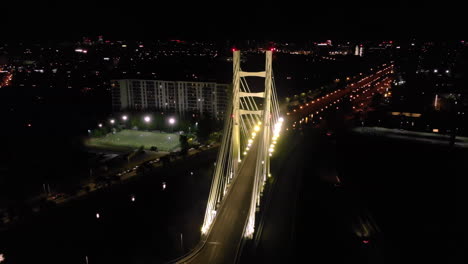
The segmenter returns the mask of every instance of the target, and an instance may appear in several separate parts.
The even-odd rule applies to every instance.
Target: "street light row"
[[[176,119],[172,117],[168,119],[168,122],[172,125],[174,125],[176,123]],[[151,117],[147,115],[142,119],[147,123],[150,123],[151,121]],[[126,115],[124,115],[120,118],[124,121],[126,121],[128,120],[128,116]],[[115,119],[111,119],[108,121],[112,124],[115,124]],[[99,128],[103,127],[103,125],[104,124],[100,123],[98,125]]]

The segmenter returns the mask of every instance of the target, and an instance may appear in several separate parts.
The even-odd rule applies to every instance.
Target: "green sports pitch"
[[[133,130],[123,130],[114,134],[110,133],[103,137],[89,139],[87,143],[88,146],[94,147],[107,148],[105,147],[112,148],[116,147],[119,148],[138,148],[143,145],[145,149],[149,149],[153,146],[157,146],[158,150],[165,151],[171,151],[180,146],[178,134],[164,133],[152,132]]]

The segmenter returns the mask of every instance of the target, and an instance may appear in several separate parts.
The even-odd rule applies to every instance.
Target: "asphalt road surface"
[[[256,156],[258,149],[258,141],[255,141],[247,156],[245,157],[241,168],[236,179],[233,183],[227,196],[217,216],[210,232],[202,249],[184,263],[210,263],[214,264],[229,263],[234,263],[242,238],[244,228],[248,215],[252,194],[256,161]]]

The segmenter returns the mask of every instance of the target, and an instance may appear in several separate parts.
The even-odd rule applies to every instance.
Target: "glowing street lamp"
[[[102,124],[100,123],[99,122],[98,127],[102,128]]]
[[[113,120],[112,118],[110,121],[111,124],[114,124],[115,122],[114,118]]]
[[[170,126],[171,124],[171,133],[173,131],[173,127],[176,122],[175,118],[171,117],[170,119],[169,117],[169,121],[168,119]]]
[[[122,118],[123,121],[126,121],[128,119],[127,115],[123,115]]]
[[[148,123],[151,121],[151,117],[149,116],[145,116],[144,119],[145,122]]]

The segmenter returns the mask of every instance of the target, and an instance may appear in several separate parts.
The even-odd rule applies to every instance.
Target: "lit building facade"
[[[229,84],[220,84],[212,82],[169,81],[155,80],[125,79],[111,80],[112,102],[112,106],[115,111],[130,110],[161,110],[180,113],[180,114],[197,112],[201,115],[208,115],[220,119],[224,118],[225,110],[227,105]]]

